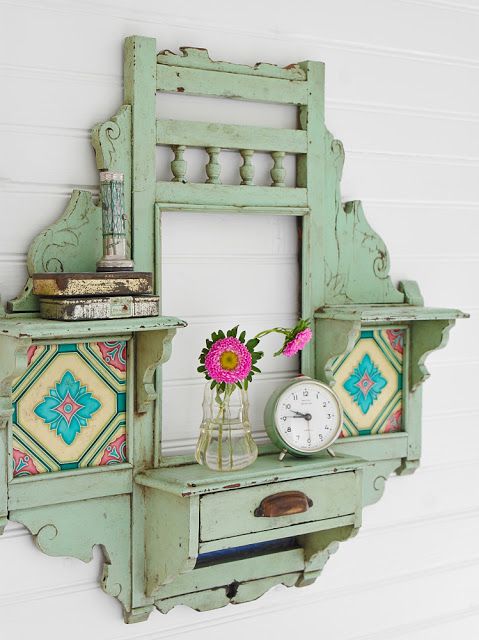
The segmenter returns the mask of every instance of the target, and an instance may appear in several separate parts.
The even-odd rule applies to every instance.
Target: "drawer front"
[[[298,524],[343,516],[355,513],[360,507],[360,484],[354,471],[271,484],[216,493],[202,496],[200,500],[200,538],[203,542],[263,531],[272,530]],[[289,492],[301,492],[306,498],[302,501],[292,497]],[[285,515],[276,515],[282,508],[283,503]],[[287,514],[296,509],[307,509],[297,513]],[[270,517],[263,515],[265,512],[275,514]],[[272,497],[285,492],[284,501],[282,496]]]

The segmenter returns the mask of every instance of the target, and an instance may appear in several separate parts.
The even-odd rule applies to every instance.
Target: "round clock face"
[[[343,420],[341,405],[335,393],[327,386],[315,380],[305,377],[292,383],[278,395],[274,408],[274,427],[285,449],[303,455],[315,453],[330,446],[340,434]]]

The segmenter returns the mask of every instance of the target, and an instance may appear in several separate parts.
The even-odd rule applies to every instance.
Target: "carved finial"
[[[254,150],[248,149],[241,149],[240,153],[243,159],[243,164],[240,168],[240,175],[242,179],[241,184],[244,185],[252,185],[255,171],[255,168],[252,162],[252,158],[254,154]]]
[[[285,156],[285,152],[279,151],[275,151],[270,154],[274,163],[270,173],[272,180],[272,187],[284,187],[285,185],[284,178],[285,180],[285,170],[283,166],[283,161]]]
[[[171,181],[176,182],[187,183],[186,175],[187,167],[187,162],[183,157],[186,147],[183,145],[176,145],[171,147],[174,154],[174,158],[171,162],[170,166],[174,177]]]
[[[205,183],[214,184],[222,184],[219,178],[221,170],[220,164],[218,160],[220,149],[219,147],[207,147],[206,151],[209,157],[209,160],[206,166],[206,173],[208,177]]]

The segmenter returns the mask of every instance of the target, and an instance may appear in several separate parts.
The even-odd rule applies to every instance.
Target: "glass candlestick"
[[[102,209],[103,257],[97,262],[97,272],[130,271],[134,268],[133,261],[128,258],[128,251],[126,241],[126,216],[124,202],[124,173],[103,171],[100,174],[100,189]]]

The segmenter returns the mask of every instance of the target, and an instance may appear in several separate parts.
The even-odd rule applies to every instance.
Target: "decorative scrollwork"
[[[34,537],[35,543],[40,550],[46,553],[48,553],[46,550],[51,542],[58,536],[58,530],[56,526],[52,524],[45,524],[40,528],[38,532]]]
[[[148,409],[149,405],[157,398],[157,392],[155,386],[155,375],[157,367],[168,360],[171,354],[172,346],[172,341],[177,329],[167,329],[169,330],[150,331],[137,334],[136,355],[136,381],[135,390],[136,396],[135,409],[138,414],[145,413]]]
[[[341,202],[340,184],[344,162],[344,149],[342,143],[330,135],[328,164],[332,169],[332,179],[329,183],[330,197],[335,209],[334,223],[328,226],[325,232],[332,235],[330,241],[325,243],[326,249],[326,274],[327,304],[358,303],[400,303],[404,301],[404,295],[394,287],[389,277],[389,257],[385,244],[367,222],[360,201]]]
[[[104,591],[120,600],[125,610],[131,609],[130,564],[130,533],[129,528],[130,502],[127,496],[111,496],[107,498],[96,498],[38,507],[31,509],[15,510],[10,513],[9,518],[26,526],[34,537],[36,545],[43,553],[52,556],[63,556],[74,557],[84,562],[90,562],[93,557],[93,549],[97,544],[103,552],[103,572],[101,584]],[[114,529],[116,534],[111,536]]]
[[[100,152],[103,156],[102,169],[105,169],[113,164],[115,150],[114,141],[118,139],[120,135],[120,126],[115,122],[111,120],[100,125],[97,130],[97,136],[98,134]]]
[[[130,105],[123,105],[120,109],[117,115],[110,120],[96,125],[92,131],[92,143],[95,150],[97,167],[100,170],[121,170],[123,173],[125,169],[119,166],[121,161],[120,157],[123,151],[123,142],[129,134],[131,123],[131,109]]]

